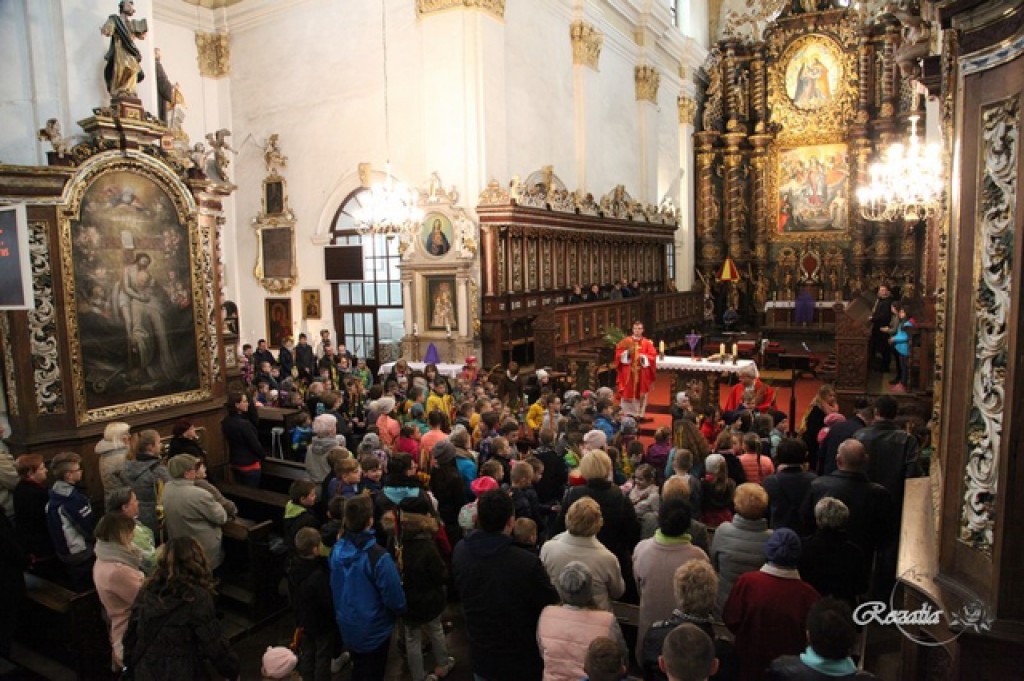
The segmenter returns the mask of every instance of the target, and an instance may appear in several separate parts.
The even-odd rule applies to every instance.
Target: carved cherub
[[[209,155],[209,153],[202,142],[196,142],[188,154],[188,157],[194,167],[198,169],[204,176],[206,172],[206,166]]]
[[[279,169],[287,166],[287,157],[282,154],[278,146],[279,135],[273,132],[270,136],[264,149],[264,159],[266,167],[268,173],[274,174],[278,174]]]
[[[231,134],[230,130],[222,128],[214,133],[207,133],[206,139],[211,148],[221,181],[230,182],[227,169],[230,164],[230,158],[226,152],[238,153],[230,145],[227,139]]]
[[[62,135],[60,121],[54,117],[47,120],[46,126],[38,131],[37,135],[37,139],[41,141],[49,141],[53,150],[59,158],[63,158],[70,153],[70,141]]]

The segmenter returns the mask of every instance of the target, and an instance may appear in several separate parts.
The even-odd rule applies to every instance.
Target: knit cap
[[[180,479],[184,477],[185,473],[190,470],[194,470],[199,461],[197,457],[187,454],[178,454],[170,459],[167,465],[170,476],[175,479]]]

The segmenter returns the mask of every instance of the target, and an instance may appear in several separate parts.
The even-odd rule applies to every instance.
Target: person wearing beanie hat
[[[453,545],[462,538],[458,523],[459,512],[465,501],[465,486],[456,461],[457,454],[455,445],[448,439],[442,439],[434,445],[432,451],[433,466],[429,482],[429,488],[436,501],[438,513],[447,531],[449,542]]]
[[[376,424],[381,442],[390,449],[394,449],[397,443],[400,433],[401,424],[395,419],[393,413],[396,403],[394,398],[389,396],[385,396],[376,401],[375,406],[371,406],[371,410],[379,415],[376,421]]]
[[[180,454],[171,458],[168,462],[168,470],[172,479],[179,479],[184,478],[187,472],[194,471],[196,464],[200,461],[197,457],[187,454]]]
[[[740,679],[760,679],[765,668],[776,658],[785,655],[797,655],[804,651],[808,614],[811,608],[821,598],[816,590],[801,579],[797,566],[800,560],[801,541],[798,535],[787,527],[776,530],[763,548],[767,562],[760,570],[743,574],[735,583],[723,610],[723,621],[734,634],[736,651],[740,659]]]
[[[271,679],[287,679],[295,669],[297,665],[297,656],[289,649],[282,646],[272,646],[267,648],[263,656],[262,661],[261,674],[265,677]]]
[[[555,580],[555,585],[563,605],[551,605],[544,608],[538,622],[537,637],[544,664],[545,678],[583,678],[585,673],[583,669],[590,642],[599,637],[607,637],[615,641],[623,655],[626,649],[621,630],[613,614],[595,606],[592,591],[592,574],[583,562],[571,561],[563,568]]]
[[[223,561],[224,556],[221,544],[223,526],[228,520],[227,512],[211,493],[195,485],[196,468],[200,460],[188,454],[181,454],[171,458],[168,467],[172,479],[165,484],[162,498],[164,509],[164,526],[169,540],[178,537],[193,537],[202,547],[209,561],[211,569],[216,569]]]

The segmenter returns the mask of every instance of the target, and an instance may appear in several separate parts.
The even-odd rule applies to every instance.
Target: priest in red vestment
[[[643,337],[644,327],[643,322],[635,321],[632,326],[632,335],[622,339],[616,346],[615,355],[615,362],[617,369],[617,382],[618,394],[623,413],[633,416],[643,416],[646,404],[646,395],[655,381],[657,353],[652,341]]]

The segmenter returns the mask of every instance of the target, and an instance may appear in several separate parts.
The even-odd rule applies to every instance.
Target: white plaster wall
[[[93,0],[3,0],[0,4],[0,56],[5,66],[0,73],[0,161],[13,164],[43,164],[48,146],[34,140],[36,131],[50,118],[59,118],[66,137],[79,132],[76,122],[91,115],[92,108],[109,104],[102,74],[105,54],[110,41],[98,31],[109,15],[117,12],[117,1],[97,2]],[[138,44],[143,54],[143,71],[149,77],[139,85],[139,95],[148,110],[155,104],[155,86],[151,40],[158,32],[153,21],[151,0],[137,0],[137,17],[149,19],[150,34]]]
[[[572,50],[569,34],[570,19],[546,2],[517,3],[507,3],[505,33],[507,109],[508,172],[522,178],[545,165],[553,165],[555,172],[571,190],[577,188],[578,180],[575,165],[575,154]],[[503,183],[510,178],[496,178]],[[599,192],[604,185],[596,184]]]

